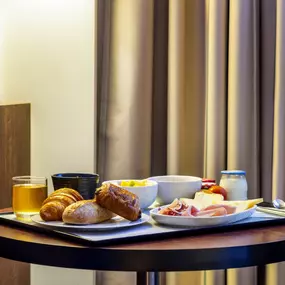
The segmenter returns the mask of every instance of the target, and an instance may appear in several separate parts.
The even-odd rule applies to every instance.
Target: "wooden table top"
[[[229,232],[168,239],[157,241],[142,242],[108,247],[93,247],[83,246],[60,238],[49,236],[24,229],[0,224],[0,256],[6,258],[30,263],[61,267],[98,270],[131,271],[175,271],[208,270],[232,268],[261,265],[277,262],[285,261],[285,225],[271,226],[246,230],[238,230]]]

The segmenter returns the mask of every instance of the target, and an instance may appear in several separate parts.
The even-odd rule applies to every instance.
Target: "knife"
[[[256,205],[258,206],[265,207],[268,208],[266,207],[270,208],[274,208],[273,202],[266,202],[264,201],[258,204]]]
[[[257,207],[257,211],[263,212],[274,215],[285,217],[285,210],[277,209],[276,208],[262,207],[258,205]]]

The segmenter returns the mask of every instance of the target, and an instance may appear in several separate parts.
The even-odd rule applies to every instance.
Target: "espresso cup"
[[[61,188],[71,188],[78,191],[85,200],[92,199],[94,198],[94,194],[99,184],[99,175],[97,174],[81,173],[58,173],[60,174],[56,174],[52,175],[52,179],[54,188],[54,190],[57,190]]]

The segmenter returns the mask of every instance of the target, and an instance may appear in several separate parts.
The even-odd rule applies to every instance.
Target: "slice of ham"
[[[196,213],[200,211],[195,207],[193,206],[188,206],[187,209],[185,209],[182,213],[181,211],[181,216],[196,216]]]
[[[159,214],[174,216],[195,216],[195,214],[199,211],[196,207],[189,205],[189,206],[184,203],[184,202],[177,199],[175,199],[170,205],[164,208],[159,210],[158,213]]]
[[[187,205],[184,201],[177,199],[175,199],[171,204],[165,207],[166,208],[159,209],[158,213],[160,214],[172,216],[197,217],[207,217],[222,216],[230,214],[236,213],[237,209],[237,207],[236,206],[228,205],[223,204],[222,200],[220,204],[212,204],[200,210],[196,207],[193,205],[189,204]]]
[[[181,216],[193,216],[191,212],[191,208],[193,208],[191,206],[189,207],[181,213]]]
[[[178,212],[168,207],[162,209],[157,213],[159,214],[173,216],[181,216],[181,213]]]
[[[220,207],[218,208],[206,210],[202,210],[196,213],[195,216],[198,217],[205,217],[222,216],[227,215],[227,211],[226,210],[224,207]]]
[[[213,204],[215,205],[211,205],[207,207],[204,209],[202,210],[209,210],[216,209],[222,207],[226,209],[227,214],[232,214],[236,212],[237,207],[228,205],[218,204]]]

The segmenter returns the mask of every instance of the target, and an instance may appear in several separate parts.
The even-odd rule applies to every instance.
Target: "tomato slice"
[[[222,187],[217,185],[215,185],[211,186],[208,190],[209,192],[222,195],[224,198],[225,201],[227,198],[227,194],[226,190]]]

